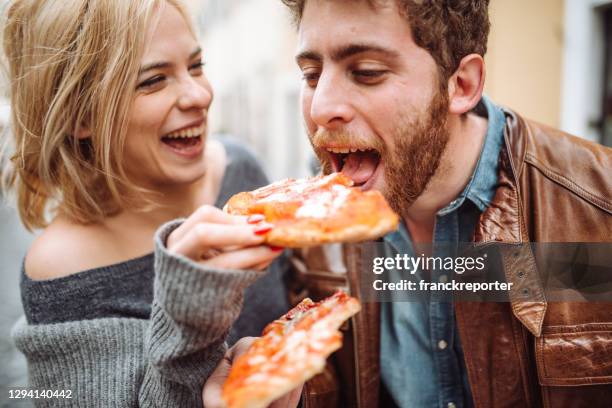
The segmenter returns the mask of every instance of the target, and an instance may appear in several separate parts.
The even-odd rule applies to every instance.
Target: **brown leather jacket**
[[[531,250],[505,252],[502,260],[507,281],[513,283],[516,290],[530,289],[534,295],[531,302],[489,303],[455,302],[456,317],[475,405],[479,407],[592,407],[612,406],[612,303],[587,303],[547,302],[537,279],[538,269]],[[526,120],[506,110],[505,144],[500,156],[499,185],[491,206],[481,215],[473,239],[479,245],[494,241],[509,243],[540,242],[612,242],[612,150]],[[385,405],[380,394],[379,347],[379,304],[364,302],[362,311],[344,328],[344,346],[331,357],[326,371],[306,384],[303,399],[304,408],[333,406],[371,408]],[[333,245],[305,250],[293,258],[295,277],[291,285],[297,299],[307,294],[315,298],[322,298],[341,288],[359,297],[359,274],[363,271],[359,245]]]

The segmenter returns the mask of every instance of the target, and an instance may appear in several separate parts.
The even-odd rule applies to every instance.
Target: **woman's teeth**
[[[201,136],[205,131],[207,125],[203,124],[201,126],[195,127],[180,130],[176,131],[164,136],[166,138],[189,138],[197,136]]]

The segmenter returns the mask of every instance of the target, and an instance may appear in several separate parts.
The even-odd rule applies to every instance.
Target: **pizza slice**
[[[236,194],[227,203],[224,209],[230,214],[243,215],[263,214],[266,221],[276,226],[265,237],[268,244],[272,245],[297,248],[336,242],[352,242],[376,239],[397,228],[399,218],[391,209],[382,194],[377,191],[363,191],[358,187],[353,187],[353,181],[339,172],[328,175],[296,180],[290,179],[277,182],[253,191]]]
[[[279,319],[269,324],[264,330],[262,337],[256,339],[246,352],[234,361],[232,368],[222,390],[222,396],[228,408],[263,408],[317,374],[323,371],[328,356],[342,346],[342,335],[339,330],[341,325],[360,310],[360,304],[358,300],[340,291],[332,296],[316,303],[307,298]]]

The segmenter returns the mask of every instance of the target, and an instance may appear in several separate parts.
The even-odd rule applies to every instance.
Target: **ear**
[[[482,96],[485,78],[485,64],[483,58],[477,54],[471,54],[464,57],[461,61],[458,68],[455,72],[449,79],[448,87],[449,99],[449,112],[460,115],[468,112],[475,107],[480,100]]]

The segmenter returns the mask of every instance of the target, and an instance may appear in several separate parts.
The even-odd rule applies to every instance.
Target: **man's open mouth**
[[[355,185],[360,186],[366,184],[374,176],[381,161],[381,154],[377,150],[370,148],[342,147],[326,147],[325,149],[328,153],[331,159],[331,163],[335,172],[341,172],[354,181]]]

